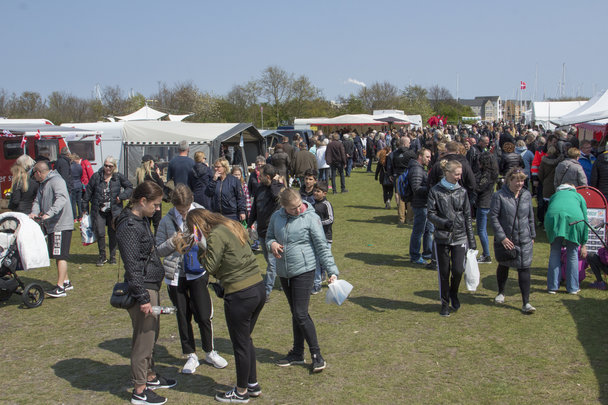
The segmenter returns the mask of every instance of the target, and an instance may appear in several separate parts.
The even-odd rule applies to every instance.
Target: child
[[[315,206],[315,199],[313,195],[313,190],[317,180],[317,174],[315,170],[311,169],[307,169],[304,174],[304,183],[300,189],[300,193],[302,201],[308,201],[311,205]]]
[[[330,202],[326,198],[328,187],[326,182],[318,182],[313,189],[313,193],[315,201],[314,207],[315,211],[321,220],[329,248],[331,251],[332,239],[332,225],[334,221],[333,208]],[[311,294],[318,294],[321,290],[321,286],[323,270],[321,267],[320,263],[317,259],[317,265],[315,273],[313,289]]]

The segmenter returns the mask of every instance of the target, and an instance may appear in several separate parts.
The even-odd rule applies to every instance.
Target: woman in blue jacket
[[[282,208],[275,212],[271,217],[266,237],[267,247],[276,258],[276,271],[290,306],[294,337],[293,347],[285,358],[278,361],[277,366],[287,366],[304,363],[304,340],[308,344],[312,360],[312,372],[321,372],[327,364],[321,355],[314,324],[308,312],[309,301],[313,285],[317,257],[330,276],[329,280],[330,284],[337,279],[338,270],[326,240],[325,234],[319,217],[308,202],[303,202],[298,191],[293,189],[285,189],[280,193],[279,201]]]
[[[214,164],[214,174],[207,187],[206,193],[211,199],[211,211],[219,213],[227,218],[243,222],[246,218],[246,201],[240,181],[236,177],[229,175],[230,167],[228,161],[223,158],[218,158]]]

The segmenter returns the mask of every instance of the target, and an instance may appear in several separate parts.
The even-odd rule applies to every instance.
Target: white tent
[[[532,102],[532,112],[531,119],[536,125],[541,125],[546,129],[555,130],[556,126],[550,122],[569,113],[576,109],[585,103],[587,101],[563,101],[559,102]]]
[[[173,121],[178,122],[182,121],[186,118],[194,114],[190,113],[189,114],[185,114],[179,115],[170,114],[168,115],[169,119],[169,121]]]
[[[148,154],[169,159],[176,152],[179,142],[185,140],[190,144],[190,153],[191,157],[196,151],[204,151],[210,163],[219,157],[221,144],[234,148],[241,145],[244,156],[243,163],[254,162],[257,156],[264,153],[264,140],[256,128],[251,123],[201,123],[158,121],[137,121],[135,122],[125,122],[122,130],[124,149],[124,172],[130,177],[134,174],[135,170],[141,163],[141,159],[144,154]]]
[[[154,120],[158,120],[168,114],[152,109],[146,105],[145,106],[131,114],[124,116],[116,116],[119,120],[124,121],[135,121]]]
[[[348,114],[330,118],[314,118],[300,119],[296,118],[294,121],[294,127],[296,130],[301,129],[307,129],[312,126],[384,126],[388,125],[387,122],[382,121],[382,119],[394,118],[404,121],[402,122],[395,122],[394,125],[404,125],[410,123],[421,126],[422,118],[418,115],[390,114],[379,114],[375,115],[365,114]]]
[[[599,120],[608,118],[608,90],[598,94],[581,106],[567,114],[551,120],[551,122],[559,126],[563,126]]]

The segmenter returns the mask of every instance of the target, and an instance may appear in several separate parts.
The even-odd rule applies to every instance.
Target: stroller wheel
[[[26,307],[31,308],[35,308],[41,305],[44,299],[44,291],[41,285],[33,283],[25,286],[24,290],[22,294],[22,300]]]

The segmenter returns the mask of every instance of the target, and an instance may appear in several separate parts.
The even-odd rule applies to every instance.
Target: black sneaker
[[[492,263],[491,258],[490,256],[480,256],[477,261],[478,261],[478,263],[490,264]]]
[[[443,317],[448,317],[450,316],[449,307],[447,304],[443,304],[440,311],[440,315]]]
[[[174,387],[177,383],[176,380],[171,379],[167,379],[158,374],[157,374],[155,379],[146,383],[147,388],[154,390],[154,389],[165,388],[170,388]]]
[[[131,404],[139,405],[154,404],[165,404],[168,400],[164,397],[160,396],[150,389],[144,389],[141,394],[137,394],[133,391],[131,399]]]
[[[102,267],[106,262],[107,264],[107,259],[104,257],[100,257],[96,263],[97,268],[98,267]]]
[[[65,289],[62,287],[57,285],[52,289],[48,291],[45,292],[45,294],[51,297],[57,298],[58,297],[65,297],[66,295]]]
[[[250,397],[258,397],[262,394],[262,390],[260,385],[258,384],[260,383],[257,383],[253,386],[249,386],[247,387],[247,391]]]
[[[215,400],[220,402],[231,403],[248,403],[250,396],[248,390],[243,394],[239,394],[235,386],[233,389],[224,393],[219,393],[215,395]]]
[[[341,193],[346,193],[349,191],[347,189],[343,189],[342,188]]]
[[[322,358],[321,354],[313,354],[312,357],[312,372],[314,373],[321,372],[326,367],[326,363],[324,359]]]
[[[432,269],[436,270],[437,268],[437,262],[435,260],[431,260],[425,267],[427,269]]]
[[[452,312],[456,312],[458,311],[460,307],[460,303],[458,297],[454,296],[455,297],[450,297],[451,299],[451,309],[454,311]]]
[[[115,257],[111,257],[108,263],[111,265],[116,265],[117,263],[117,261]]]
[[[285,358],[279,360],[276,364],[277,366],[284,367],[290,366],[296,364],[305,364],[305,361],[302,354],[299,355],[295,354],[293,350],[290,350],[288,354]]]
[[[65,291],[73,290],[74,288],[74,287],[70,281],[68,280],[63,283],[63,287]]]

